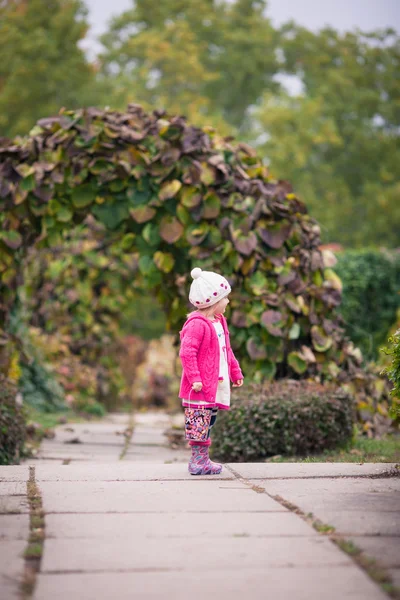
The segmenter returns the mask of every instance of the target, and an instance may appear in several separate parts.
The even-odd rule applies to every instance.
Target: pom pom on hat
[[[191,271],[191,275],[193,279],[195,279],[199,278],[202,272],[202,269],[197,267]]]
[[[204,308],[209,307],[215,304],[220,300],[228,295],[231,291],[231,287],[225,277],[216,273],[209,271],[204,271],[200,268],[197,267],[191,270],[191,274],[193,281],[190,288],[189,301],[197,308]]]

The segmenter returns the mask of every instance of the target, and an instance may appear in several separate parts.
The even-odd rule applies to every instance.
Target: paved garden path
[[[329,536],[316,530],[311,524],[315,518],[328,525],[381,562],[400,586],[400,480],[396,466],[388,464],[360,464],[270,463],[225,465],[221,476],[191,478],[187,471],[188,448],[169,449],[163,432],[171,425],[171,418],[163,414],[146,413],[135,415],[133,436],[129,415],[112,415],[100,423],[64,425],[57,428],[54,440],[44,440],[38,458],[16,467],[0,467],[0,600],[19,598],[18,582],[24,570],[23,554],[29,529],[29,505],[26,498],[26,483],[30,475],[40,489],[45,513],[46,536],[42,560],[32,600],[119,600],[146,599],[203,600],[209,594],[212,598],[294,600],[382,600],[389,597]]]

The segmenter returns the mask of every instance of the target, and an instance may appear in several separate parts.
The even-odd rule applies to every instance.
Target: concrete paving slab
[[[217,564],[219,568],[235,568],[298,567],[323,566],[334,565],[339,566],[352,565],[352,559],[342,552],[329,540],[321,536],[303,537],[292,537],[288,545],[287,538],[276,537],[260,538],[231,538],[228,544],[226,538],[213,538],[211,545],[209,540],[197,537],[185,538],[168,538],[167,543],[160,543],[160,539],[140,539],[140,545],[134,535],[116,540],[104,539],[100,544],[93,544],[93,540],[77,540],[66,539],[56,540],[52,539],[46,540],[41,567],[43,573],[58,572],[91,571],[95,572],[138,569],[168,569],[203,570]]]
[[[398,477],[378,479],[360,478],[322,478],[316,479],[254,480],[259,485],[263,486],[269,494],[278,495],[296,505],[306,514],[311,513],[323,522],[334,526],[337,532],[350,539],[370,556],[380,561],[384,567],[400,567],[400,538],[394,535],[400,528],[400,481]],[[364,536],[365,532],[379,534],[375,536]],[[384,532],[391,536],[383,536]]]
[[[0,496],[9,495],[9,496],[20,495],[26,495],[27,491],[27,487],[26,482],[21,481],[3,482],[0,481]]]
[[[101,464],[105,462],[110,463],[117,463],[119,459],[119,456],[113,455],[98,456],[96,455],[77,455],[59,454],[55,456],[48,455],[44,456],[38,456],[38,460],[43,460],[43,464],[48,464],[53,463],[63,465],[67,462],[81,464],[81,463],[88,464]]]
[[[47,441],[41,444],[40,453],[44,455],[49,454],[55,455],[59,453],[81,455],[104,455],[106,454],[119,455],[122,449],[123,444],[120,445],[116,444],[112,446],[85,443],[71,444],[66,444],[55,441]]]
[[[20,583],[20,578],[12,578],[8,576],[0,574],[0,596],[1,600],[21,600]]]
[[[333,566],[310,569],[304,568],[222,569],[215,565],[207,570],[207,575],[198,569],[180,571],[89,574],[47,575],[39,574],[34,600],[68,600],[81,597],[82,590],[85,590],[85,600],[108,600],[112,589],[113,597],[119,600],[131,600],[136,597],[142,600],[158,600],[162,598],[178,600],[203,600],[207,597],[220,599],[241,600],[245,597],[255,600],[322,600],[387,600],[387,596],[360,570],[354,567],[341,567]]]
[[[400,537],[396,536],[358,536],[349,538],[368,555],[377,559],[387,567],[392,568],[400,568]]]
[[[320,535],[311,526],[291,512],[269,513],[255,513],[231,512],[223,514],[212,513],[198,513],[194,516],[190,513],[168,513],[144,515],[140,513],[97,515],[99,514],[46,514],[46,538],[101,539],[110,539],[123,538],[132,533],[136,540],[148,538],[196,537],[207,536],[209,540],[218,537],[268,537],[279,536],[284,537]],[[192,526],[195,519],[195,527]]]
[[[139,445],[131,444],[128,448],[125,457],[133,456],[140,457],[142,456],[145,461],[146,456],[147,457],[155,456],[159,462],[162,462],[171,456],[178,453],[177,451],[161,445],[153,444]],[[185,450],[184,452],[186,459],[187,463],[190,455],[188,450]]]
[[[130,419],[130,414],[126,413],[109,413],[102,422],[108,422],[114,424],[122,425],[126,425],[129,423]],[[93,425],[95,424],[94,422]]]
[[[66,425],[60,425],[55,429],[56,437],[61,436],[81,435],[115,435],[115,438],[122,437],[128,423],[128,419],[125,425],[106,422],[88,423],[74,423]]]
[[[140,425],[144,425],[157,428],[165,426],[171,424],[171,417],[164,412],[149,411],[141,413],[137,412],[133,414],[133,419],[135,427]],[[183,423],[183,416],[180,415],[182,421]]]
[[[195,481],[147,481],[81,482],[79,486],[72,482],[61,483],[44,481],[40,482],[45,512],[69,512],[78,513],[93,512],[174,512],[219,512],[236,511],[240,512],[269,511],[281,512],[288,510],[265,494],[257,494],[251,489],[237,481]]]
[[[0,515],[0,540],[27,540],[29,533],[29,514],[9,514],[7,515]]]
[[[102,464],[95,465],[91,462],[86,464],[71,464],[62,466],[50,464],[42,465],[41,461],[37,461],[37,465],[35,469],[35,475],[36,481],[95,481],[99,482],[104,481],[157,481],[161,480],[166,481],[172,480],[181,481],[190,481],[209,480],[211,476],[198,476],[194,477],[189,474],[186,465],[177,464],[139,463],[141,462],[128,463],[124,460],[116,463]],[[224,468],[220,475],[216,475],[212,477],[213,481],[220,480],[234,480],[235,478],[231,472]]]
[[[0,482],[7,481],[27,481],[29,477],[29,468],[24,465],[19,465],[15,466],[0,466]]]
[[[390,569],[390,575],[392,579],[393,585],[394,585],[400,589],[400,568],[395,568],[397,569]]]
[[[63,459],[46,459],[39,457],[37,458],[31,458],[25,461],[24,462],[25,465],[34,467],[36,468],[40,463],[41,467],[43,465],[49,465],[56,466],[56,464],[58,468],[63,465]]]
[[[26,540],[0,540],[0,554],[1,558],[0,563],[0,574],[12,578],[19,578],[23,571],[24,567],[24,560],[23,556],[26,546]]]
[[[400,468],[396,468],[396,463],[366,463],[362,464],[352,463],[232,463],[227,465],[236,471],[241,476],[248,479],[281,479],[286,478],[343,477],[355,477],[375,475],[384,473],[396,469],[400,475]]]
[[[168,447],[167,441],[167,437],[163,433],[156,430],[154,431],[149,431],[135,430],[130,441],[130,445],[156,445],[164,447]]]
[[[86,445],[93,446],[102,445],[107,447],[110,446],[122,448],[125,443],[125,437],[122,435],[118,436],[113,434],[79,433],[66,433],[61,435],[57,434],[55,440],[55,444],[71,445],[75,445],[79,447]],[[75,440],[79,440],[78,444]]]
[[[0,514],[10,514],[29,513],[29,507],[28,500],[23,496],[0,496]]]
[[[66,460],[68,459],[92,461],[113,462],[120,459],[119,458],[123,448],[114,447],[114,449],[101,447],[97,448],[92,446],[84,448],[79,444],[79,449],[69,446],[59,449],[58,448],[54,449],[50,447],[44,447],[37,455],[39,459],[50,460]]]
[[[306,512],[312,512],[321,519],[323,514],[327,515],[330,511],[338,513],[342,511],[351,512],[395,512],[399,511],[400,517],[400,478],[385,478],[381,480],[364,478],[358,479],[351,478],[337,479],[321,478],[323,479],[289,480],[253,480],[256,484],[265,488],[268,493],[273,495],[277,494],[292,502]]]
[[[324,522],[335,525],[333,526],[344,535],[350,535],[356,533],[359,535],[379,535],[383,536],[388,535],[400,535],[400,514],[395,511],[372,513],[370,511],[366,512],[347,511],[344,509],[336,511],[330,508],[326,510],[324,509],[319,510],[317,517]]]
[[[189,458],[189,453],[186,451],[175,450],[167,448],[163,448],[160,446],[131,446],[124,456],[124,461],[135,462],[141,462],[158,463],[161,465],[175,462],[183,463],[187,465]]]

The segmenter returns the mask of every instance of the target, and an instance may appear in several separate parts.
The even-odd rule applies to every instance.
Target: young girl
[[[191,475],[219,474],[223,466],[209,460],[210,432],[217,418],[218,409],[229,410],[230,404],[230,379],[235,387],[241,387],[243,383],[243,374],[231,348],[226,320],[223,314],[229,302],[228,298],[231,288],[227,280],[216,273],[195,268],[190,272],[193,279],[188,300],[198,309],[189,315],[180,333],[181,343],[180,354],[183,370],[179,395],[185,410],[185,425],[187,437],[197,437],[196,441],[190,440],[192,455],[188,467]]]

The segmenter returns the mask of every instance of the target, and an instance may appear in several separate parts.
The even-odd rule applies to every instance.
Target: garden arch
[[[167,311],[172,329],[177,330],[187,309],[186,302],[190,269],[194,266],[220,271],[229,278],[233,286],[231,323],[233,343],[245,364],[257,377],[310,376],[322,379],[354,378],[360,370],[361,355],[344,337],[334,308],[340,303],[340,282],[319,251],[320,229],[286,181],[275,181],[251,147],[221,136],[211,128],[200,129],[188,124],[184,118],[156,111],[148,115],[139,105],[129,105],[126,114],[92,108],[63,112],[58,116],[40,120],[27,137],[0,141],[0,330],[4,357],[7,345],[7,322],[19,281],[21,265],[29,248],[36,244],[51,245],[57,242],[61,233],[74,227],[89,215],[104,225],[107,231],[121,238],[123,247],[137,258],[136,277],[143,287],[153,290]]]

